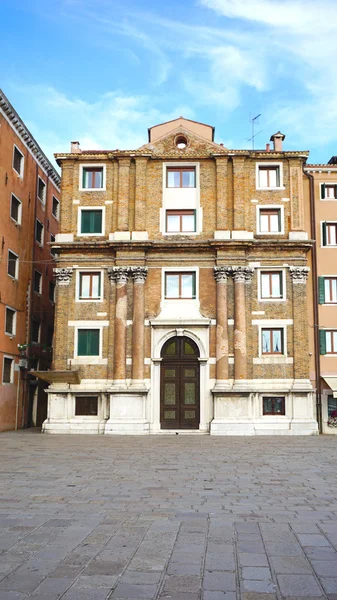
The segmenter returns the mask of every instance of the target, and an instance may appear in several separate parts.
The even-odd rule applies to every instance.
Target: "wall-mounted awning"
[[[331,389],[333,392],[333,397],[336,398],[337,398],[337,374],[336,376],[324,377],[322,377],[322,378],[327,384]]]
[[[30,374],[37,377],[42,380],[46,381],[49,383],[57,383],[80,384],[81,380],[79,373],[79,371],[75,370],[65,370],[63,371],[30,371]]]

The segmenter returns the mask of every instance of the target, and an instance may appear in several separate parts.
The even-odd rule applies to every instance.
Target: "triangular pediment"
[[[208,156],[215,154],[228,153],[227,149],[222,145],[216,143],[196,133],[185,124],[180,124],[156,139],[155,141],[151,141],[144,145],[138,149],[145,152],[148,150],[154,155],[169,157],[189,158],[193,157]],[[182,148],[178,148],[178,143],[181,138],[185,138],[187,142],[186,147]]]

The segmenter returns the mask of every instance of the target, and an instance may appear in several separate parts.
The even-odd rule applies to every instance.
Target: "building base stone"
[[[144,386],[139,386],[138,392],[134,388],[135,386],[123,389],[117,385],[117,390],[110,393],[110,417],[106,423],[104,434],[127,435],[141,435],[148,434],[150,429],[150,424],[146,417],[146,403],[148,390],[144,390]]]

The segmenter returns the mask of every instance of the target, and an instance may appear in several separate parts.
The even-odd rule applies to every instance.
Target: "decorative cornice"
[[[233,270],[232,267],[226,266],[221,266],[219,267],[214,267],[214,276],[217,283],[222,283],[222,282],[226,283],[228,281],[228,277],[232,274]]]
[[[130,270],[131,277],[132,277],[135,283],[137,283],[144,284],[148,273],[148,268],[146,267],[131,267]]]
[[[232,268],[233,278],[235,283],[238,282],[251,283],[252,278],[254,270],[254,268],[250,267],[239,266],[235,266],[233,267]]]
[[[48,159],[35,139],[17,113],[1,89],[0,90],[0,109],[6,117],[11,125],[33,156],[57,187],[60,188],[61,179],[59,175]]]
[[[308,276],[310,269],[309,267],[301,267],[289,266],[289,271],[293,281],[293,284],[306,284],[308,277]]]
[[[69,285],[72,276],[73,270],[73,268],[54,268],[53,271],[55,275],[56,280],[56,284],[66,286],[64,285]]]

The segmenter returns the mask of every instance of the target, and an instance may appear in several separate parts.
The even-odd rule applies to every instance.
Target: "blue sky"
[[[251,148],[250,116],[262,113],[255,131],[263,131],[256,137],[255,147],[264,148],[270,136],[279,129],[286,134],[285,147],[289,149],[311,150],[310,162],[326,162],[337,150],[337,2],[304,0],[146,0],[0,0],[0,57],[1,87],[50,158],[54,152],[69,150],[71,140],[79,140],[82,148],[135,148],[147,141],[147,127],[181,115],[216,126],[216,140],[231,148]]]

